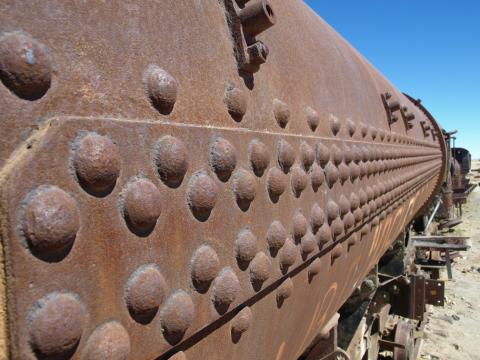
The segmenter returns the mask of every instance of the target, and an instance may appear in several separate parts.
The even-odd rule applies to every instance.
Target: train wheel
[[[409,323],[405,321],[401,320],[396,324],[395,337],[395,343],[403,346],[403,348],[395,347],[393,359],[396,360],[414,360],[414,350],[415,344],[414,331],[414,327]]]

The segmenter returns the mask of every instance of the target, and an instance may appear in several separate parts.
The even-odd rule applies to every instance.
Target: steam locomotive
[[[449,136],[418,100],[400,92],[334,30],[300,0],[124,1],[6,1],[2,2],[0,14],[0,224],[1,230],[0,355],[13,359],[337,359],[415,358],[426,303],[442,304],[443,282],[428,275],[417,262],[415,241],[410,228],[427,237],[433,223],[450,227],[459,220],[454,210],[469,183],[463,177],[469,168],[468,150],[449,148]],[[445,252],[437,249],[437,260],[442,260]]]

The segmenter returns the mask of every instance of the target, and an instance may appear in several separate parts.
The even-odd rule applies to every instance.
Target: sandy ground
[[[444,308],[438,307],[429,307],[428,321],[425,330],[425,334],[420,359],[429,360],[459,360],[480,359],[480,190],[478,186],[470,196],[467,203],[463,208],[463,223],[456,227],[455,234],[471,237],[472,248],[468,251],[463,253],[462,257],[456,259],[453,269],[453,280],[446,283],[446,303]],[[480,176],[476,178],[474,176],[479,173],[473,172],[471,178],[473,182],[480,182]],[[472,168],[480,168],[480,161],[474,161]],[[442,277],[446,277],[446,273]]]

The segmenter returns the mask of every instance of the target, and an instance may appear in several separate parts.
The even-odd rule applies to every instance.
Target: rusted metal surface
[[[4,257],[4,310],[5,352],[13,359],[154,359],[175,358],[242,359],[260,358],[293,359],[301,355],[407,225],[441,186],[445,167],[445,147],[437,122],[386,81],[381,75],[301,1],[270,1],[276,25],[267,30],[260,10],[266,3],[253,0],[234,5],[243,32],[268,46],[268,60],[246,76],[240,69],[227,1],[126,3],[15,1],[2,2],[0,14],[0,96],[2,140],[0,147],[1,235]],[[391,106],[388,111],[405,121],[390,122],[381,95],[386,94],[401,107]],[[244,6],[254,10],[249,15],[238,10]],[[249,47],[253,39],[240,39]]]

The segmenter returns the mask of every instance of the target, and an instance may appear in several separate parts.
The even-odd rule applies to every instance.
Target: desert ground
[[[453,280],[446,283],[446,300],[445,307],[428,307],[428,320],[426,326],[420,359],[429,360],[476,360],[480,359],[480,189],[477,187],[468,198],[467,204],[463,206],[463,223],[456,227],[454,233],[463,236],[470,236],[472,246],[467,252],[463,252],[461,257],[456,259],[453,269]],[[480,183],[480,173],[473,171],[470,178],[472,182]],[[480,168],[480,160],[472,162],[472,169]],[[445,273],[442,277],[447,278]]]

